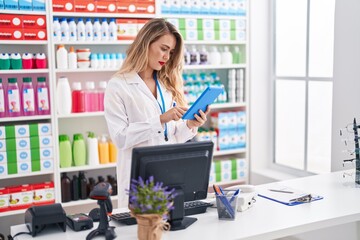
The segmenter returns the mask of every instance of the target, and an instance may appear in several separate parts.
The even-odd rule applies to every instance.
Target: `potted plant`
[[[154,183],[154,178],[152,175],[150,178],[144,181],[140,176],[139,179],[131,179],[130,190],[127,190],[129,197],[129,207],[133,216],[136,218],[138,226],[138,240],[156,240],[161,239],[163,230],[169,230],[170,225],[165,221],[168,217],[168,213],[173,209],[173,200],[175,196],[174,189],[169,190],[168,188],[163,186],[163,183],[159,182]]]

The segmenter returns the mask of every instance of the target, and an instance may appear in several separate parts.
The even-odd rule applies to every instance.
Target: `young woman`
[[[180,34],[173,25],[163,19],[157,18],[147,22],[141,29],[127,51],[127,56],[121,68],[108,83],[105,95],[105,116],[111,137],[118,149],[118,186],[119,208],[128,206],[128,198],[124,189],[129,189],[132,148],[137,147],[176,143],[183,143],[191,139],[196,135],[198,127],[205,123],[209,109],[205,112],[201,111],[195,116],[195,120],[189,120],[185,121],[180,118],[186,112],[187,106],[183,92],[183,82],[181,76],[183,61],[183,40]]]

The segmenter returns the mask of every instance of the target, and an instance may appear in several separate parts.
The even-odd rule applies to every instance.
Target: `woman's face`
[[[166,63],[170,58],[174,50],[176,45],[176,41],[175,37],[171,34],[166,34],[158,39],[158,40],[154,42],[149,46],[148,65],[151,69],[159,71]]]

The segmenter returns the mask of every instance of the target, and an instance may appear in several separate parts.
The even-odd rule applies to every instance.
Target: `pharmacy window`
[[[272,14],[273,18],[273,57],[273,101],[274,130],[273,134],[274,142],[273,150],[274,156],[272,166],[289,171],[317,173],[330,172],[331,166],[331,129],[332,107],[333,68],[334,34],[335,0],[273,0]]]

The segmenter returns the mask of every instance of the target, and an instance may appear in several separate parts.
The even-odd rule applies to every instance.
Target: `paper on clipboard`
[[[278,202],[287,205],[291,206],[314,201],[324,198],[320,196],[316,196],[309,193],[303,192],[303,191],[280,185],[275,185],[265,189],[261,190],[258,195],[264,198]]]
[[[188,119],[190,120],[195,119],[193,114],[198,114],[198,113],[200,109],[205,112],[207,106],[213,103],[218,96],[224,91],[222,87],[208,86],[204,91],[198,98],[195,102],[187,111],[183,116],[182,119]]]

